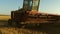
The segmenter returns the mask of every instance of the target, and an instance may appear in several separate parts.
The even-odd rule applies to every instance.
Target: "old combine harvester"
[[[13,11],[11,11],[11,19],[8,20],[9,25],[13,25],[17,26],[17,25],[21,27],[22,26],[26,26],[27,24],[27,26],[29,25],[32,26],[30,25],[35,26],[40,26],[40,24],[45,23],[54,23],[59,21],[60,16],[56,15],[49,14],[39,13],[38,12],[38,11],[40,0],[24,0],[23,4],[23,8]]]

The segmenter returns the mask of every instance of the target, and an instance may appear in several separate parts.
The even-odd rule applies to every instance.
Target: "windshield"
[[[37,6],[38,5],[38,1],[33,1],[33,6]]]

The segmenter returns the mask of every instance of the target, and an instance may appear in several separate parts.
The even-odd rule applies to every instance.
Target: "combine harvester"
[[[40,0],[24,0],[23,4],[23,8],[13,11],[11,11],[11,19],[8,20],[9,25],[15,25],[15,26],[19,25],[20,27],[24,26],[28,25],[27,26],[29,25],[32,26],[30,25],[35,26],[40,26],[40,24],[42,24],[49,23],[47,24],[51,23],[54,23],[59,22],[60,16],[59,15],[47,14],[42,13],[38,13],[38,11]]]

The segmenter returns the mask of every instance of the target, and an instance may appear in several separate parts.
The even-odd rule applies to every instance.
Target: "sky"
[[[57,14],[60,15],[60,0],[40,0],[39,8],[39,12],[49,13],[53,14]],[[0,0],[0,14],[9,15],[11,14],[11,11],[16,10],[18,10],[19,6],[21,9],[23,5],[23,0]]]

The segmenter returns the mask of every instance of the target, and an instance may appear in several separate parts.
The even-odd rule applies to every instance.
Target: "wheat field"
[[[7,20],[11,18],[10,16],[0,16],[0,20]]]
[[[2,27],[4,28],[0,28],[0,34],[48,34],[45,32],[43,32],[31,30],[20,28],[10,28]]]

